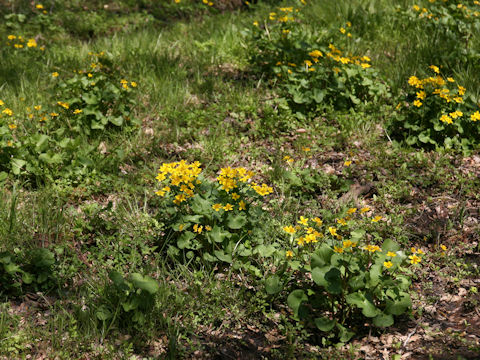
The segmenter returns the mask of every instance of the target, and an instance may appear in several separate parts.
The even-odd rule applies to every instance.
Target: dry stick
[[[418,321],[417,324],[413,331],[408,334],[407,337],[404,342],[402,347],[405,348],[409,341],[411,337],[412,336],[414,335],[417,330],[417,329],[419,325]]]

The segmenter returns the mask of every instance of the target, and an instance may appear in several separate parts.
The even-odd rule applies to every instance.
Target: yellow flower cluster
[[[424,7],[421,7],[415,4],[411,8],[416,12],[418,12],[418,17],[421,18],[438,21],[447,16],[445,13],[445,9],[440,9],[432,8],[430,10]],[[455,7],[451,8],[449,5],[446,9],[450,9],[451,12],[453,8],[457,10],[456,12],[462,15],[465,19],[469,19],[479,17],[480,13],[479,11],[469,7],[467,5],[459,3]],[[475,6],[480,4],[479,1],[474,1]],[[432,3],[435,3],[435,0],[428,0]],[[447,3],[447,1],[443,0],[442,3]]]
[[[289,225],[282,228],[284,232],[292,235],[303,228],[304,235],[299,237],[295,240],[298,246],[302,247],[306,244],[312,244],[317,243],[319,239],[324,237],[324,234],[319,231],[321,226],[323,225],[323,221],[317,217],[311,219],[301,216],[297,222],[299,225],[295,226]]]
[[[238,187],[239,183],[247,183],[253,177],[254,173],[242,167],[236,168],[227,167],[221,169],[217,180],[220,185],[220,188],[228,193],[232,190]],[[273,188],[265,184],[260,185],[252,181],[249,185],[254,190],[261,196],[265,196],[273,192]]]
[[[129,85],[133,88],[135,88],[139,85],[136,82],[132,81],[129,83],[127,80],[123,79],[120,82],[123,89],[127,90],[129,89]]]
[[[456,82],[454,78],[448,76],[445,80],[440,74],[440,70],[436,65],[432,65],[429,67],[436,75],[421,79],[416,76],[411,76],[408,80],[408,84],[418,90],[416,93],[416,99],[412,101],[413,106],[420,108],[429,97],[436,96],[444,101],[445,104],[464,104],[464,96],[466,92],[466,88],[458,84],[452,89],[450,84],[452,84]],[[447,124],[452,124],[455,119],[463,118],[464,114],[461,110],[457,109],[448,113],[443,113],[440,117],[440,121]],[[476,111],[470,115],[470,120],[475,121],[480,120],[480,112]],[[398,109],[401,105],[399,103]]]
[[[7,40],[6,44],[7,46],[11,46],[16,49],[29,48],[37,48],[38,46],[36,39],[32,38],[26,39],[24,37],[11,34],[7,36]],[[46,47],[42,46],[38,48],[43,51]]]
[[[412,247],[411,249],[412,255],[409,256],[410,262],[412,264],[417,264],[421,262],[422,261],[422,257],[418,255],[422,255],[424,254],[423,250]]]
[[[163,182],[165,180],[169,179],[169,184],[156,192],[158,196],[164,196],[171,191],[171,186],[177,188],[180,193],[175,196],[173,202],[174,204],[178,205],[190,198],[194,196],[195,183],[196,184],[200,183],[197,179],[201,172],[200,162],[188,163],[184,160],[178,161],[180,162],[164,163],[160,168],[156,178],[159,182]]]

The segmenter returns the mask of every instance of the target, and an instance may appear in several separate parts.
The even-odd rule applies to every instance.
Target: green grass
[[[354,347],[337,350],[323,346],[319,333],[295,321],[286,303],[287,291],[271,296],[264,291],[265,278],[280,267],[270,258],[252,254],[252,263],[259,269],[258,274],[224,265],[169,258],[166,222],[170,215],[158,204],[156,174],[161,163],[181,160],[200,161],[207,177],[214,178],[219,168],[242,166],[255,171],[259,181],[274,185],[274,192],[262,205],[267,213],[251,240],[283,249],[289,245],[281,228],[304,216],[326,216],[333,223],[334,213],[368,205],[388,219],[372,231],[372,238],[393,239],[406,247],[421,246],[435,252],[436,242],[446,243],[455,252],[455,233],[467,234],[459,240],[458,260],[463,261],[461,252],[480,237],[480,230],[469,220],[478,201],[479,185],[470,168],[457,169],[472,160],[452,151],[425,152],[391,143],[383,128],[393,115],[396,97],[404,91],[409,75],[426,73],[430,64],[438,65],[469,89],[475,100],[480,96],[480,72],[476,55],[461,57],[456,42],[400,17],[397,10],[412,7],[413,1],[364,0],[332,2],[316,1],[309,5],[303,26],[325,39],[350,20],[353,39],[344,46],[353,54],[367,54],[383,80],[388,82],[394,98],[341,112],[329,107],[302,118],[287,107],[278,86],[252,70],[248,60],[251,50],[244,31],[279,6],[294,2],[264,3],[231,11],[205,11],[203,5],[182,1],[180,10],[175,3],[161,6],[150,1],[121,1],[110,10],[103,1],[47,2],[48,14],[40,20],[28,1],[0,2],[0,18],[11,13],[28,14],[25,23],[0,25],[0,99],[17,114],[38,104],[55,104],[58,100],[52,90],[52,71],[66,78],[90,62],[88,53],[104,51],[112,63],[112,69],[137,84],[135,116],[142,124],[128,131],[104,135],[107,154],[86,175],[58,177],[54,181],[9,175],[0,185],[0,250],[19,255],[42,246],[55,253],[58,284],[42,294],[27,287],[20,298],[0,293],[0,358],[22,358],[29,354],[68,359],[81,356],[102,359],[131,358],[187,358],[221,354],[216,343],[232,358],[290,358],[309,357],[313,346],[324,359],[355,358],[360,352]],[[160,285],[154,308],[144,326],[101,320],[96,315],[101,303],[110,299],[112,289],[108,274],[113,268],[124,274],[139,272],[153,277]],[[23,34],[25,38],[36,37],[46,50],[26,49],[20,53],[4,46],[7,34]],[[420,212],[440,206],[450,214],[444,231],[433,222],[418,230]],[[359,195],[344,203],[340,202],[352,184],[374,183],[373,193]],[[294,180],[288,173],[308,168],[315,180]],[[447,272],[447,277],[467,278],[476,272],[470,267],[459,273]],[[26,116],[18,126],[25,132],[32,127]],[[453,263],[432,255],[432,259],[451,268]],[[470,49],[478,48],[478,33],[472,39]],[[285,154],[296,160],[291,166],[284,162]],[[354,160],[350,167],[344,165],[345,160]]]

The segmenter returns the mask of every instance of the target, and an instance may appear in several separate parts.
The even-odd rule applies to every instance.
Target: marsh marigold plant
[[[162,164],[156,178],[160,185],[156,193],[163,201],[163,205],[168,208],[171,216],[167,221],[168,227],[168,251],[171,256],[178,256],[182,254],[189,258],[201,259],[211,262],[221,261],[231,263],[234,258],[247,257],[252,254],[255,236],[256,226],[261,221],[263,197],[273,193],[273,188],[266,184],[253,181],[255,173],[242,167],[235,168],[227,167],[220,169],[215,180],[210,180],[202,173],[201,164],[197,162],[189,163],[182,159],[181,161]]]

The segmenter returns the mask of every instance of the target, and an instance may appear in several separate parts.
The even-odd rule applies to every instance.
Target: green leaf
[[[117,288],[122,288],[126,285],[123,276],[117,271],[114,270],[109,273],[109,277]]]
[[[109,308],[105,305],[102,305],[97,309],[96,313],[95,313],[97,318],[102,321],[105,321],[109,319],[113,316],[112,313]]]
[[[360,229],[350,232],[351,240],[352,241],[357,242],[359,241],[365,236],[366,232],[366,231],[362,229]]]
[[[321,317],[323,318],[318,318],[314,319],[314,322],[318,329],[325,332],[328,332],[332,330],[336,323],[336,321],[334,320],[329,319],[325,317]]]
[[[242,228],[246,225],[247,221],[247,220],[246,216],[241,214],[237,215],[229,214],[227,218],[227,224],[230,229],[232,229],[237,230]]]
[[[377,315],[373,320],[374,325],[378,327],[387,327],[393,325],[394,321],[394,319],[392,315],[382,314],[384,313]]]
[[[345,327],[340,324],[337,323],[336,325],[339,330],[339,338],[340,342],[345,343],[349,341],[355,334],[354,332]]]
[[[129,277],[129,279],[135,287],[146,291],[150,293],[150,294],[154,294],[159,291],[159,286],[157,282],[153,279],[147,276],[143,277],[141,274],[137,273],[132,273]]]
[[[190,249],[192,248],[192,244],[191,240],[195,238],[195,234],[194,233],[190,231],[186,231],[179,237],[177,241],[177,245],[179,249],[186,249],[184,248]]]
[[[31,284],[33,282],[34,278],[35,277],[31,274],[26,272],[22,274],[22,281],[26,284]]]
[[[435,144],[435,141],[433,140],[427,135],[423,133],[420,133],[418,136],[418,140],[423,143],[428,143]]]
[[[202,214],[206,215],[212,212],[212,205],[213,205],[211,201],[205,199],[197,194],[198,195],[195,195],[192,201],[191,206],[192,209],[195,214]]]
[[[273,255],[276,251],[276,247],[272,244],[268,245],[265,245],[261,244],[256,247],[254,251],[255,254],[259,254],[262,257],[269,257]]]
[[[400,315],[404,313],[407,309],[411,307],[411,299],[408,293],[401,292],[399,298],[395,300],[390,300],[389,298],[386,302],[385,313],[387,314],[396,315]]]
[[[300,289],[299,289],[292,291],[289,295],[287,299],[287,303],[289,306],[294,312],[295,316],[298,316],[300,307],[301,307],[302,303],[308,301],[308,298],[304,291]]]
[[[382,245],[382,252],[386,253],[389,251],[393,252],[397,252],[400,248],[400,246],[394,241],[390,239],[386,239]]]
[[[26,163],[26,161],[19,159],[13,159],[11,160],[12,170],[13,174],[18,175],[20,174],[21,169]]]
[[[328,244],[323,243],[318,250],[317,250],[312,254],[311,263],[312,268],[318,267],[322,267],[330,264],[331,258],[334,253],[330,246],[326,245]]]
[[[216,224],[208,234],[208,238],[212,241],[216,242],[217,243],[222,243],[226,238],[230,238],[231,234],[227,231],[223,230],[224,229],[218,226]]]
[[[382,272],[383,268],[383,265],[381,264],[375,264],[371,266],[369,273],[370,280],[369,281],[369,285],[372,286],[376,286],[380,280],[380,276]]]
[[[279,293],[283,288],[283,284],[282,284],[278,275],[274,274],[269,277],[265,280],[265,287],[267,294],[273,295]]]
[[[203,255],[203,259],[206,261],[211,262],[216,262],[217,260],[217,258],[212,255],[208,253],[204,253]]]
[[[378,315],[378,311],[374,304],[366,298],[364,294],[361,292],[357,292],[346,295],[345,298],[348,304],[353,305],[354,305],[362,310],[362,314],[367,317],[374,317]]]
[[[7,172],[2,172],[4,171],[0,172],[0,182],[4,181],[6,178],[7,180],[8,174]]]
[[[334,294],[340,294],[342,291],[342,284],[341,273],[339,269],[334,267],[332,267],[325,275],[325,279],[328,283],[328,285],[326,289],[329,293]]]
[[[232,262],[232,256],[229,254],[224,253],[224,251],[220,250],[215,250],[214,253],[216,257],[220,260],[225,262],[230,263]]]
[[[111,123],[117,126],[122,126],[123,124],[123,117],[119,116],[117,117],[110,117],[109,119],[110,123]]]

